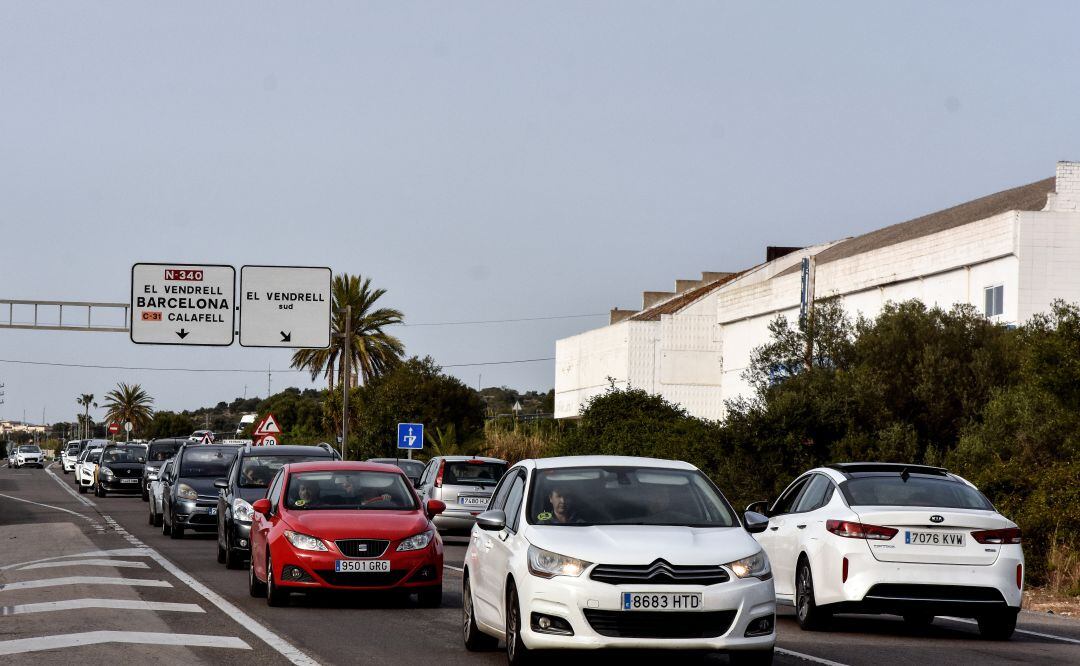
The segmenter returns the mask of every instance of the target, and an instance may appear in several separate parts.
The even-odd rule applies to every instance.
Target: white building
[[[753,349],[768,340],[767,324],[779,314],[797,321],[802,289],[802,258],[812,257],[815,298],[837,296],[851,315],[876,316],[887,302],[914,299],[946,308],[958,303],[973,304],[997,322],[1023,322],[1036,313],[1048,310],[1053,300],[1080,301],[1080,162],[1059,162],[1055,177],[983,197],[948,209],[851,238],[800,249],[772,248],[767,262],[737,273],[704,273],[701,280],[678,280],[674,292],[644,292],[641,311],[612,310],[610,325],[556,341],[555,417],[577,417],[583,403],[609,386],[642,388],[683,406],[693,415],[714,420],[723,417],[725,401],[750,391],[742,376]]]

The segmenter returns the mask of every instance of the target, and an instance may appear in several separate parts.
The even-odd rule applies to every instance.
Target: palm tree
[[[332,284],[332,309],[331,346],[326,349],[301,349],[293,354],[292,367],[308,370],[313,381],[320,375],[326,376],[331,391],[335,386],[335,366],[338,367],[336,385],[341,385],[345,378],[341,376],[341,359],[343,355],[346,308],[351,305],[350,338],[350,364],[353,368],[351,384],[355,385],[355,379],[361,378],[366,383],[383,374],[399,362],[404,353],[404,345],[399,339],[385,332],[384,328],[403,322],[403,315],[400,310],[389,308],[374,308],[376,301],[386,293],[386,289],[371,289],[371,279],[355,275],[342,274],[334,277]]]
[[[153,400],[140,385],[130,385],[120,382],[115,389],[106,394],[106,401],[104,406],[107,410],[106,420],[120,423],[131,422],[135,430],[149,425],[154,413],[151,407]]]
[[[79,398],[77,398],[77,404],[85,407],[84,420],[84,437],[89,439],[89,417],[88,413],[91,406],[97,408],[97,404],[94,400],[94,394],[81,394]]]
[[[426,436],[429,446],[429,451],[432,456],[438,456],[459,455],[463,453],[462,448],[457,440],[455,424],[451,423],[445,429],[441,429],[436,426],[433,434],[431,430],[426,431]]]

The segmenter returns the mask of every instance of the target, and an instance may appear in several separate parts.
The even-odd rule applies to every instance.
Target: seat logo
[[[931,522],[936,523],[940,523],[944,522],[944,517],[940,515],[932,515],[930,518]]]

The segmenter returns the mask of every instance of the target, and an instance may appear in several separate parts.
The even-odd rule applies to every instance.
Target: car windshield
[[[182,443],[178,441],[167,441],[163,442],[154,442],[149,446],[148,460],[152,462],[158,462],[167,460],[175,455]]]
[[[123,463],[145,463],[146,453],[146,449],[140,446],[135,446],[131,447],[111,447],[104,452],[102,460],[103,464]]]
[[[245,457],[242,461],[238,485],[243,488],[266,488],[282,466],[286,464],[323,460],[329,459],[326,455],[261,455]]]
[[[69,444],[66,449],[67,453],[74,453],[79,451],[80,447],[80,443],[76,443],[72,444]]]
[[[961,482],[946,477],[910,475],[905,479],[899,475],[891,474],[854,477],[841,484],[840,487],[850,506],[883,506],[948,508],[992,510],[993,506],[979,491]]]
[[[40,449],[35,445],[24,445],[19,448],[19,452],[26,453],[40,453]]]
[[[180,466],[179,477],[225,477],[229,467],[235,458],[236,450],[230,450],[202,446],[186,448]]]
[[[415,510],[419,507],[405,477],[395,472],[355,471],[318,471],[314,472],[301,472],[290,475],[286,496],[286,507],[295,510]]]
[[[497,484],[506,470],[508,464],[476,460],[466,461],[446,461],[443,471],[443,485],[462,485],[493,486]]]
[[[534,476],[527,519],[533,525],[673,525],[695,527],[732,527],[738,524],[730,507],[711,482],[699,471],[641,467],[580,467],[540,470]]]
[[[90,452],[87,456],[86,461],[93,463],[97,463],[100,461],[102,450],[95,450]]]

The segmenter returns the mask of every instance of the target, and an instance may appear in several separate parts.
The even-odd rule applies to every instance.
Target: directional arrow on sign
[[[283,332],[285,331],[280,331],[282,338],[281,342],[290,342],[291,340],[291,330],[289,333]]]
[[[180,331],[176,332],[178,336],[182,339],[184,339],[189,333],[182,327]]]

